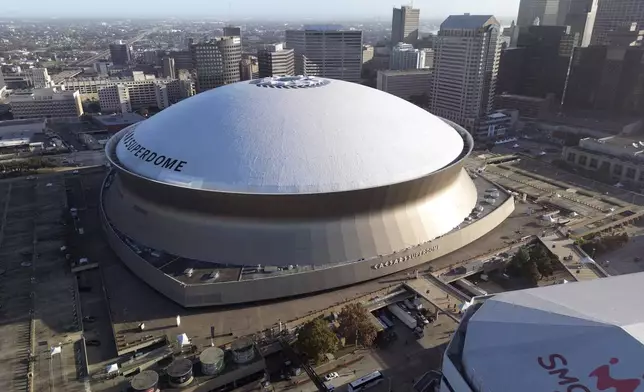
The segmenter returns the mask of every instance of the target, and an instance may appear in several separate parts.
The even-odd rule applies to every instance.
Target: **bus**
[[[379,384],[384,381],[384,377],[380,371],[374,371],[373,373],[369,374],[351,382],[348,387],[348,392],[353,392],[362,391],[372,387]]]
[[[387,328],[389,328],[393,327],[394,324],[393,323],[386,315],[382,314],[379,317],[383,324],[387,326]]]
[[[372,323],[378,332],[381,332],[387,329],[387,326],[378,318],[374,315],[372,314],[369,318]]]

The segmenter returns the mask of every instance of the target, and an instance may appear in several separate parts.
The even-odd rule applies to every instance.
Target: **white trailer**
[[[396,304],[392,304],[387,307],[389,311],[408,327],[413,330],[417,327],[417,322],[415,318],[409,314]]]

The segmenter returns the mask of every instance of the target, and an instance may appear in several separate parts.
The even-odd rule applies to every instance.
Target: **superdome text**
[[[135,156],[135,157],[165,169],[181,172],[187,163],[187,161],[177,159],[160,154],[144,147],[136,141],[132,132],[130,132],[122,139],[123,143],[127,150]]]

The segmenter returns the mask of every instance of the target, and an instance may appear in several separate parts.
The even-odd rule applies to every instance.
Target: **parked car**
[[[339,377],[339,374],[336,372],[332,372],[328,374],[324,377],[325,382],[326,381],[330,381],[334,379]]]

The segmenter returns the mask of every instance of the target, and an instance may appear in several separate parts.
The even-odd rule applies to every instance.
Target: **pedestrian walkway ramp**
[[[466,296],[447,284],[443,283],[431,275],[421,277],[406,282],[405,287],[425,299],[455,321],[459,323],[460,317],[459,313],[463,304],[469,300]]]

